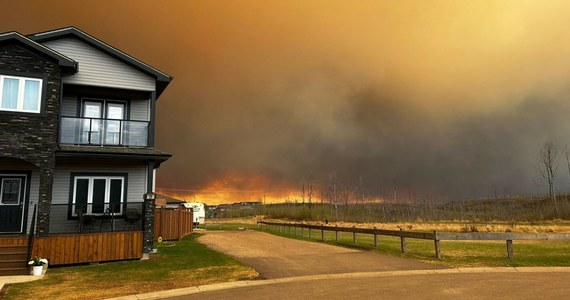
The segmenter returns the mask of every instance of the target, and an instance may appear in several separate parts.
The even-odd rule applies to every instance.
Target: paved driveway
[[[330,245],[322,243],[304,241],[280,237],[259,231],[212,231],[197,239],[202,243],[215,250],[231,255],[246,264],[254,268],[260,273],[262,278],[269,279],[309,275],[388,271],[401,270],[421,270],[442,268],[434,265],[394,256]]]

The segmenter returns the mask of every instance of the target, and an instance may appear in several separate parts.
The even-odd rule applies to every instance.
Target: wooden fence
[[[73,264],[133,259],[139,259],[143,257],[142,249],[143,239],[143,231],[123,231],[121,232],[110,232],[83,234],[68,234],[54,235],[46,237],[35,237],[32,252],[32,256],[40,256],[48,259],[51,265]]]
[[[162,207],[157,207],[155,210],[154,236],[155,240],[161,239],[165,241],[174,240],[179,240],[183,237],[191,233],[193,229],[193,215],[192,211],[182,207],[174,209]]]
[[[401,251],[404,254],[406,250],[406,238],[430,240],[434,240],[435,258],[441,258],[441,252],[440,241],[445,240],[506,240],[507,256],[510,259],[514,258],[513,240],[570,240],[570,233],[482,233],[476,232],[470,233],[430,232],[418,232],[399,230],[384,230],[375,228],[340,227],[336,226],[315,225],[295,223],[286,223],[258,221],[258,226],[264,226],[268,230],[277,230],[281,232],[285,232],[284,228],[287,228],[288,233],[291,234],[291,227],[295,231],[292,233],[296,236],[298,227],[302,238],[304,234],[304,229],[308,229],[308,237],[311,238],[311,231],[314,230],[320,231],[320,237],[323,241],[325,231],[331,231],[335,232],[335,240],[339,241],[339,232],[348,232],[353,234],[353,243],[357,244],[357,234],[368,234],[373,235],[374,247],[378,248],[378,236],[382,235],[387,236],[400,237]]]

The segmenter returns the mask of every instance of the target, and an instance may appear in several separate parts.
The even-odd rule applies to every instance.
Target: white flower
[[[48,264],[48,260],[44,258],[42,258],[38,256],[36,256],[28,263],[29,265],[40,266],[45,265],[43,264]]]

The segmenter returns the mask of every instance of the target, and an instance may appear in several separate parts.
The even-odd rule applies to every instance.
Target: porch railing
[[[144,202],[112,202],[114,203],[54,204],[51,205],[50,214],[50,234],[69,233],[87,233],[102,232],[143,230],[143,222]]]
[[[105,145],[128,146],[136,146],[147,147],[149,122],[145,121],[133,121],[109,119],[71,117],[62,117],[60,129],[60,143],[64,144],[87,145]]]
[[[30,261],[32,253],[35,231],[37,216],[37,204],[34,205],[32,220],[28,237],[28,239],[27,260],[25,261]]]

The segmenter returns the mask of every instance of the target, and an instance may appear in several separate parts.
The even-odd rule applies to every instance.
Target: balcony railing
[[[144,212],[144,202],[115,202],[113,203],[53,204],[51,205],[50,214],[50,233],[87,233],[117,231],[143,230],[143,224],[142,220]]]
[[[62,117],[60,129],[60,144],[90,145],[106,145],[129,146],[147,147],[149,121],[132,121],[108,119],[71,117]]]

